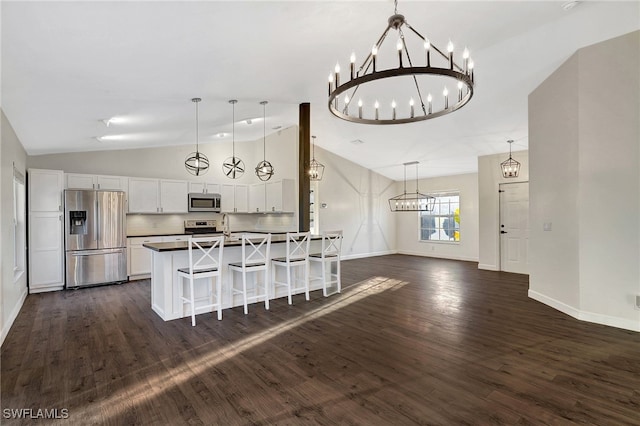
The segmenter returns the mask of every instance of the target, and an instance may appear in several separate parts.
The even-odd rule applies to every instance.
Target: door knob
[[[508,232],[506,231],[501,230],[500,232],[501,234],[505,234]]]

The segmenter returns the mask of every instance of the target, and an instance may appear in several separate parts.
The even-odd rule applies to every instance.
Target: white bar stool
[[[192,327],[196,325],[195,317],[196,305],[196,301],[209,299],[209,304],[203,305],[199,305],[196,309],[213,308],[217,308],[217,313],[218,321],[222,319],[221,273],[221,267],[224,245],[224,237],[189,237],[188,244],[189,267],[185,268],[181,268],[176,271],[181,279],[180,286],[180,298],[183,303],[183,317],[184,315],[184,304],[189,304],[191,308]],[[211,278],[210,284],[212,288],[207,291],[205,295],[196,297],[194,281],[203,278]],[[189,293],[188,297],[184,297],[184,278],[189,279]],[[216,257],[213,255],[217,249]],[[215,293],[215,303],[213,301]]]
[[[269,310],[269,262],[270,256],[271,234],[242,234],[241,238],[242,246],[242,262],[230,263],[229,268],[231,271],[231,286],[233,294],[243,294],[244,313],[248,315],[248,301],[257,301],[264,297],[265,309]],[[254,290],[253,296],[249,297],[247,293],[247,273],[256,271]],[[234,283],[234,272],[242,272],[242,289],[235,288]],[[262,283],[258,283],[258,272],[264,271],[264,279]]]
[[[287,288],[288,294],[288,304],[292,305],[292,292],[299,290],[304,289],[306,300],[309,301],[309,256],[310,236],[310,232],[295,232],[297,233],[288,232],[286,235],[286,257],[276,258],[272,259],[272,280],[274,287],[283,286]],[[294,287],[295,283],[301,279],[292,279],[292,269],[295,267],[304,267],[303,287]],[[277,265],[286,269],[287,278],[286,282],[282,281],[277,281]]]
[[[320,253],[316,253],[310,254],[309,259],[312,262],[319,262],[321,269],[321,275],[312,277],[311,280],[322,280],[323,286],[323,296],[327,296],[341,292],[341,274],[340,265],[341,249],[343,234],[341,230],[337,231],[326,231],[322,233],[322,249]],[[329,294],[328,289],[332,284],[336,284],[336,290]],[[336,273],[332,272],[333,263],[335,263]],[[325,272],[329,266],[329,273]]]

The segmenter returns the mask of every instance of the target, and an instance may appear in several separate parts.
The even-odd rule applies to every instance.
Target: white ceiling
[[[362,59],[386,27],[387,18],[393,13],[393,1],[335,2],[322,1],[196,2],[21,2],[2,1],[2,108],[29,155],[195,143],[194,97],[200,97],[200,141],[206,154],[207,144],[230,143],[230,136],[218,137],[219,132],[231,133],[231,108],[227,101],[236,98],[236,141],[260,139],[263,133],[261,100],[267,100],[267,129],[296,125],[299,103],[311,102],[312,134],[317,135],[317,145],[396,180],[402,180],[404,162],[420,160],[420,177],[426,177],[475,172],[478,156],[508,151],[507,139],[514,139],[514,151],[527,149],[527,95],[578,48],[640,29],[639,2],[584,2],[566,12],[562,7],[563,1],[495,2],[429,2],[400,0],[398,9],[412,26],[443,50],[449,38],[460,47],[468,46],[476,65],[475,97],[461,110],[440,118],[406,125],[376,126],[348,123],[333,117],[327,110],[327,76],[339,59],[345,71],[352,51]],[[126,121],[107,127],[101,120],[118,116]],[[95,137],[110,135],[116,140],[98,141]]]

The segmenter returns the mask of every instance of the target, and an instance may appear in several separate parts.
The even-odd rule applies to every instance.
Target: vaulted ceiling
[[[319,146],[391,178],[401,181],[404,162],[420,160],[420,177],[448,175],[477,171],[477,156],[508,151],[507,139],[514,139],[514,151],[527,149],[527,95],[578,48],[640,29],[640,2],[581,2],[572,8],[562,8],[564,2],[549,1],[447,2],[399,1],[398,9],[409,23],[442,49],[450,38],[459,48],[468,46],[477,68],[475,95],[465,108],[440,118],[405,125],[377,126],[348,123],[331,116],[327,108],[327,76],[339,60],[345,69],[352,51],[363,59],[384,29],[394,8],[393,1],[331,1],[136,2],[124,1],[102,2],[2,2],[2,108],[29,154],[134,148],[195,143],[194,97],[200,97],[200,141],[205,154],[208,144],[230,143],[231,115],[230,99],[238,99],[236,110],[236,141],[258,139],[263,135],[261,100],[268,100],[266,128],[270,133],[298,123],[298,104],[311,102],[312,131]],[[390,84],[391,97],[403,93]],[[106,125],[103,119],[120,118]]]

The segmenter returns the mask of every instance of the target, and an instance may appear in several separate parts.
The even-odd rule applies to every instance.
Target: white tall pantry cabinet
[[[64,289],[64,272],[63,223],[64,216],[63,203],[64,175],[63,171],[55,170],[28,169],[28,185],[29,255],[29,292],[34,293]]]

